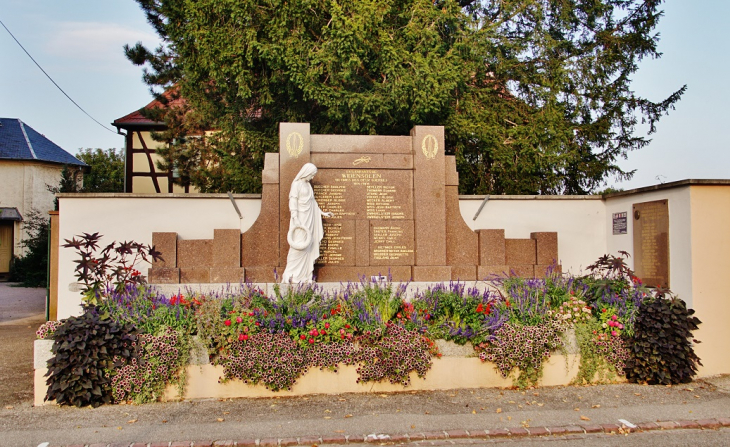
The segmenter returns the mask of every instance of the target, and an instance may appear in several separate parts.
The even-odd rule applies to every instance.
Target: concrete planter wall
[[[512,380],[502,378],[492,364],[482,362],[475,356],[471,345],[461,346],[441,340],[437,341],[442,357],[434,359],[432,367],[423,380],[413,373],[411,377],[411,385],[407,388],[386,382],[370,383],[357,383],[357,367],[341,365],[336,373],[313,368],[297,380],[291,391],[272,392],[261,385],[254,386],[238,381],[218,382],[223,375],[223,367],[209,364],[205,348],[199,340],[194,340],[190,364],[187,368],[187,382],[183,399],[270,397],[279,396],[298,396],[312,394],[336,394],[345,393],[392,392],[414,390],[434,390],[495,387],[502,388],[512,386]],[[580,360],[574,336],[570,331],[565,337],[565,354],[555,352],[544,364],[544,372],[540,386],[568,385],[577,376]],[[52,340],[36,340],[35,345],[35,406],[50,404],[44,401],[46,393],[46,362],[51,356]],[[168,386],[163,400],[179,400],[176,386]]]

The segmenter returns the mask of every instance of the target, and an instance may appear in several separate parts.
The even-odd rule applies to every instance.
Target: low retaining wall
[[[445,354],[440,358],[434,358],[432,366],[423,380],[414,373],[411,374],[411,385],[407,387],[387,382],[377,382],[357,383],[357,366],[340,365],[336,373],[327,370],[311,369],[297,380],[291,391],[270,391],[262,385],[251,385],[235,379],[220,384],[219,380],[223,375],[223,367],[207,364],[207,358],[193,352],[191,365],[187,366],[187,382],[182,399],[224,398],[248,398],[286,396],[299,396],[311,394],[371,393],[479,388],[504,388],[512,386],[512,380],[503,378],[492,364],[483,362],[478,357],[469,357],[464,355],[473,352],[470,348],[438,340],[440,351]],[[554,353],[544,364],[543,376],[539,382],[539,386],[550,386],[569,385],[577,375],[581,356],[575,353],[576,347],[571,339],[566,348],[567,354]],[[41,406],[53,403],[44,401],[47,389],[46,385],[47,361],[51,356],[52,340],[35,340],[35,367],[34,406]],[[176,386],[168,386],[162,400],[178,400],[180,397]]]

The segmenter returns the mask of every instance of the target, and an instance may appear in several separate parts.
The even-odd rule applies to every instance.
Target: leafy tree
[[[168,107],[154,109],[150,115],[167,123],[169,129],[156,137],[174,144],[160,152],[166,160],[163,168],[180,170],[182,183],[192,183],[204,191],[258,191],[264,152],[278,151],[278,122],[311,122],[312,133],[381,134],[407,134],[413,125],[445,125],[448,151],[456,155],[461,193],[586,193],[605,183],[605,178],[629,179],[634,171],[624,172],[615,162],[649,143],[647,137],[637,135],[636,124],[646,122],[653,133],[657,122],[682,97],[684,86],[657,103],[637,95],[631,88],[631,77],[643,57],[659,57],[655,28],[662,13],[660,0],[434,0],[233,0],[137,0],[164,44],[152,51],[139,44],[124,47],[129,60],[145,67],[143,79]]]
[[[84,174],[83,179],[83,192],[124,192],[124,156],[121,150],[117,151],[113,148],[105,150],[99,148],[95,149],[86,148],[80,150],[76,157],[91,167],[90,172]]]

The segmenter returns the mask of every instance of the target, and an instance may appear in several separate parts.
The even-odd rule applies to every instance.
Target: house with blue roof
[[[61,171],[65,165],[83,170],[88,166],[19,119],[13,118],[0,118],[0,276],[8,273],[11,257],[24,254],[20,243],[23,237],[22,230],[22,219],[32,210],[45,213],[54,209],[54,194],[48,190],[48,186],[57,186],[61,178]]]

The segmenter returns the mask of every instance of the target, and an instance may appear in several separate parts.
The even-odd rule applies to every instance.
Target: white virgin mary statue
[[[315,199],[312,187],[310,182],[317,172],[316,165],[307,162],[301,169],[292,183],[289,195],[289,209],[291,214],[287,239],[290,246],[285,270],[282,276],[282,282],[300,283],[305,282],[312,282],[315,262],[320,255],[319,247],[324,233],[323,228],[322,217],[332,217],[331,213],[323,212],[319,207]]]

